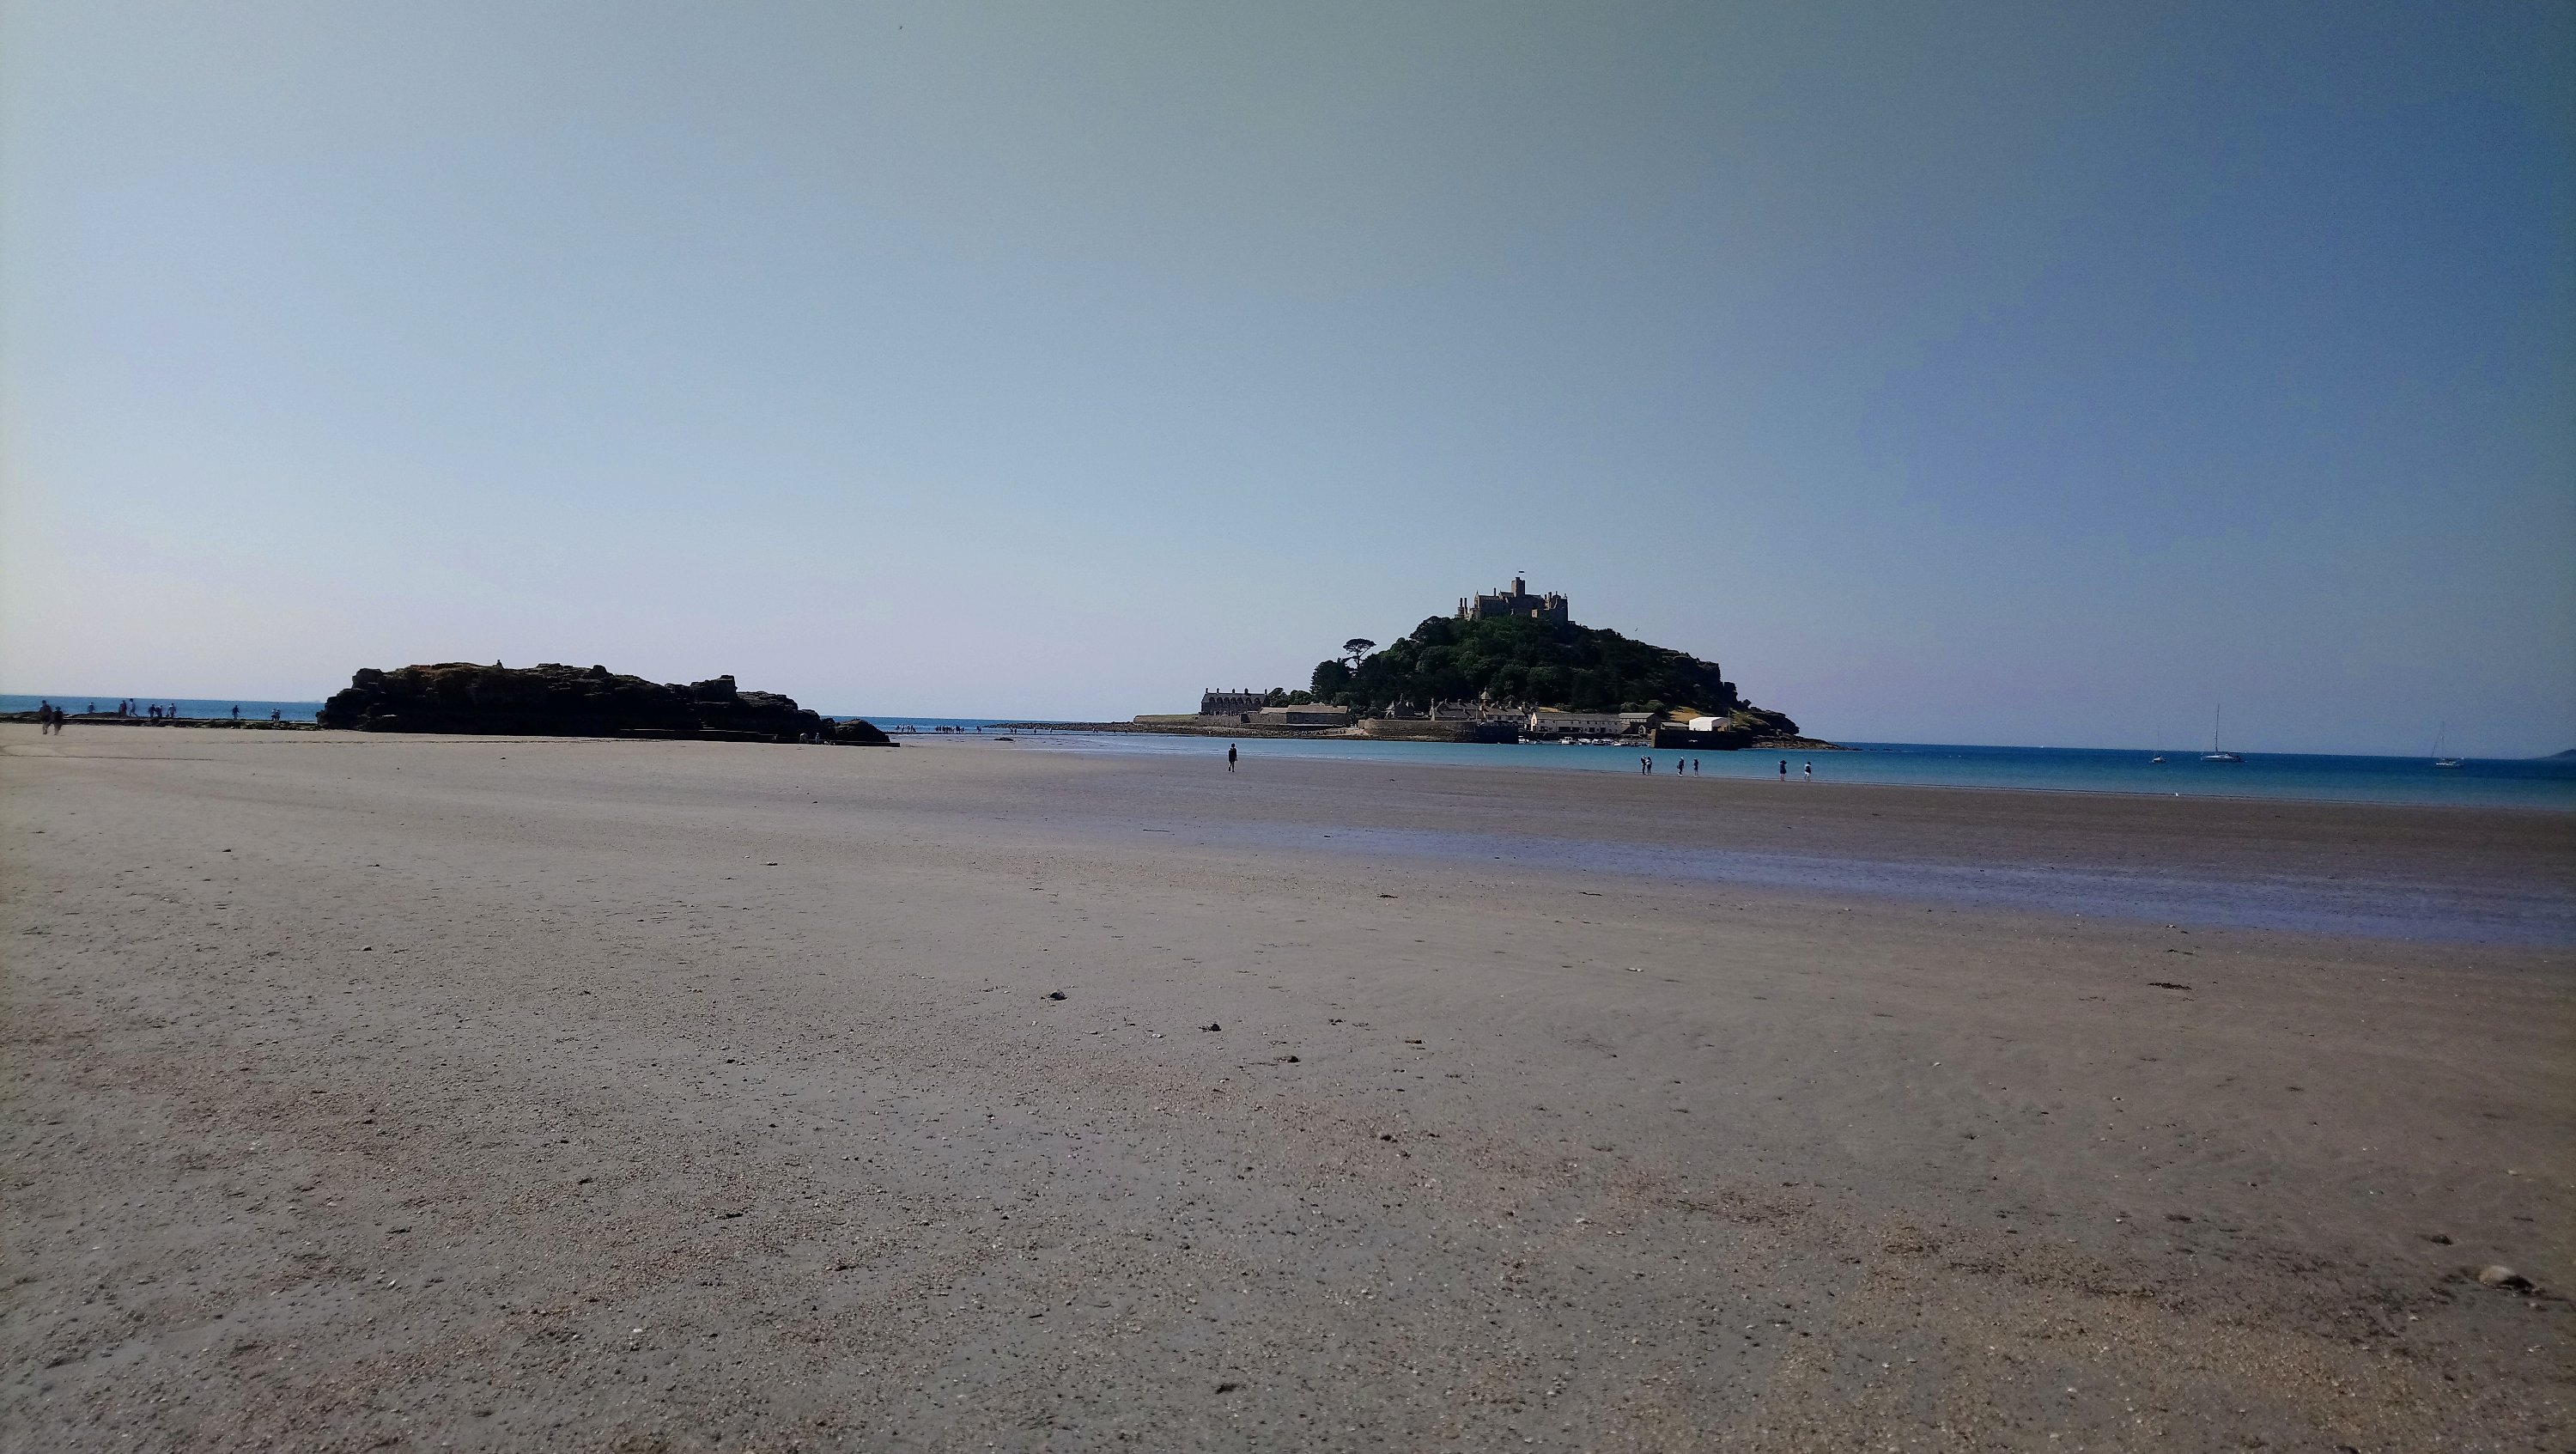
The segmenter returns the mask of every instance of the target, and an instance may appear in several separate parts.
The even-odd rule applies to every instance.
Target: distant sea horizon
[[[1848,741],[1842,752],[1672,752],[1631,745],[1575,747],[1550,744],[1478,745],[1264,737],[1239,741],[1250,757],[1379,760],[1509,769],[1638,772],[1643,757],[1669,778],[1675,761],[1697,760],[1701,777],[1777,780],[1784,759],[1793,785],[1806,786],[1805,766],[1814,764],[1817,782],[2195,797],[2208,796],[2576,811],[2576,758],[2469,758],[2460,769],[2434,768],[2429,757],[2244,751],[2241,763],[2206,763],[2198,751],[2138,749]],[[0,712],[30,711],[46,699],[77,712],[92,706],[111,711],[118,700],[177,708],[183,717],[227,717],[236,705],[244,718],[313,721],[321,701],[0,693]],[[1221,755],[1222,739],[1137,733],[1017,731],[1007,749],[1113,754]],[[896,713],[822,713],[839,721],[861,716],[907,741],[992,743],[1001,725],[1043,718],[952,717]]]

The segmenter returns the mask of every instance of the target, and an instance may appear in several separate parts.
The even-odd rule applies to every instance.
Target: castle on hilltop
[[[1458,619],[1469,620],[1509,617],[1525,617],[1558,624],[1570,622],[1569,598],[1561,594],[1550,593],[1542,597],[1528,594],[1524,578],[1515,575],[1508,593],[1496,592],[1460,599],[1456,615]]]

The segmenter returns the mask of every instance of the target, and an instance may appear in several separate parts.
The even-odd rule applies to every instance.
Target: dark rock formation
[[[544,664],[522,670],[457,662],[355,672],[351,686],[332,696],[317,715],[321,727],[367,731],[471,734],[684,737],[741,740],[885,744],[886,736],[864,720],[835,724],[779,694],[740,691],[730,675],[688,685],[659,684],[593,667]]]

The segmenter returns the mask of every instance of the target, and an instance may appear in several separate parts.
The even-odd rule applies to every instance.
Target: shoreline
[[[2123,798],[2145,801],[2216,801],[2246,803],[2342,804],[2576,815],[2576,799],[2564,802],[2505,799],[2470,801],[2352,792],[2212,791],[2199,779],[2184,791],[2138,786],[2107,786],[2036,782],[1947,781],[1906,778],[1857,780],[1846,777],[1817,777],[1812,783],[1799,779],[1796,786],[1910,788],[1941,792],[1981,792]],[[1272,739],[1401,745],[1410,766],[1481,769],[1510,772],[1563,770],[1573,765],[1484,755],[1485,749],[1555,747],[1548,743],[1486,744],[1438,743],[1289,731],[1272,733]],[[1973,745],[1921,744],[1860,744],[1841,747],[1837,763],[1865,757],[1874,763],[1938,761],[1955,752],[1974,762],[1983,753],[2053,752],[2121,759],[2146,756],[2146,749],[1994,749]],[[2413,763],[2412,758],[2378,758],[2320,754],[2257,754],[2253,762],[2259,774],[2267,758],[2300,762]],[[1705,754],[1714,760],[1800,753],[1804,749],[1778,747]],[[1708,774],[1692,781],[1771,781],[1767,772]],[[1225,732],[1187,733],[1134,729],[1097,736],[1227,736]],[[2488,766],[2508,768],[2554,762],[2554,758],[2478,760]],[[1585,767],[1588,775],[1629,777],[1625,760],[1617,767]],[[1373,761],[1378,759],[1317,752],[1302,761]],[[1476,758],[1442,758],[1430,754],[1449,747],[1476,749]],[[1689,757],[1690,750],[1622,746],[1634,752]],[[1043,734],[1046,724],[1009,723],[1012,731]],[[943,743],[980,740],[970,735],[937,738]],[[2186,764],[2178,770],[2187,773],[2201,770]],[[1095,735],[1068,731],[1064,737]]]
[[[133,726],[156,728],[204,729],[211,728],[313,731],[321,730],[316,722],[308,720],[253,718],[177,717],[153,718],[146,716],[99,713],[67,715],[63,722],[66,727]],[[35,711],[0,713],[0,722],[34,725],[39,719]]]
[[[1860,782],[1838,777],[1821,777],[1798,786],[1919,788],[1928,791],[2253,803],[2329,803],[2576,816],[2576,803],[2499,799],[2469,802],[2359,793],[2223,792],[2195,783],[2190,791],[2054,783],[1889,779]],[[936,745],[995,741],[997,735],[1194,737],[1239,740],[1387,744],[1413,749],[1559,746],[1544,742],[1493,744],[1363,736],[1343,730],[1249,726],[1204,728],[1134,723],[1021,722],[986,722],[987,734],[893,731],[889,743],[829,745]],[[2057,753],[2127,759],[2148,749],[2021,748],[1966,744],[1859,744],[1833,746],[1832,751],[1877,759],[1938,759],[1950,754]],[[100,715],[70,718],[67,725],[309,732],[324,731],[313,721],[209,718],[154,719]],[[726,741],[714,732],[683,739],[652,734],[588,737],[551,734],[351,733],[350,737],[546,742]],[[1731,749],[1657,749],[1638,744],[1582,744],[1688,756],[1694,751],[1732,757],[1827,750],[1778,745]],[[2412,764],[2413,758],[2320,754],[2253,754],[2257,767],[2270,760]],[[1408,765],[1533,771],[1530,761],[1446,761],[1426,756]],[[2535,758],[2472,760],[2472,765],[2507,769],[2562,763],[2567,753]],[[33,725],[33,712],[0,713],[0,722]],[[1731,781],[1769,780],[1765,774],[1720,775]],[[1622,768],[1588,770],[1599,775],[1626,776]],[[1562,770],[1553,763],[1535,770]]]

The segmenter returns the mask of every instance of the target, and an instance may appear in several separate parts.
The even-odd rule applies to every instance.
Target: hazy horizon
[[[1348,636],[1390,640],[1514,574],[1572,597],[1574,619],[1718,661],[1749,697],[1834,740],[2187,747],[2223,700],[2231,748],[2404,754],[2543,755],[2576,742],[2576,10],[2545,6],[1422,7],[1212,11],[1181,7],[177,4],[0,2],[0,689],[102,682],[212,700],[318,700],[363,666],[552,659],[680,682],[723,673],[826,710],[1090,719],[1189,709],[1205,686],[1295,686]]]

